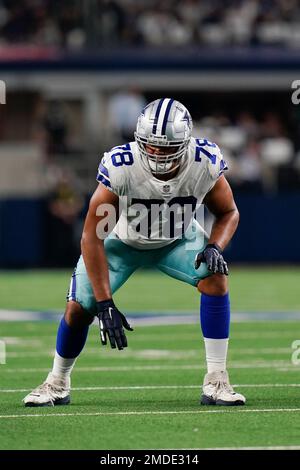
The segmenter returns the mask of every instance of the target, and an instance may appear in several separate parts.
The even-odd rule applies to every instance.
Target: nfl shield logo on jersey
[[[168,193],[170,190],[170,186],[171,185],[167,184],[162,186],[164,187],[162,188],[164,193]]]

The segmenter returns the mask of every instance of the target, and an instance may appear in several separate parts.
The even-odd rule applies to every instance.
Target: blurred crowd
[[[294,190],[300,187],[300,160],[299,143],[296,129],[289,128],[279,113],[271,112],[266,112],[258,119],[253,112],[244,111],[238,113],[233,119],[229,119],[228,115],[220,113],[204,118],[196,123],[193,135],[203,135],[208,139],[218,143],[229,166],[228,177],[234,187],[242,190],[260,192],[276,192],[280,190]]]
[[[69,48],[127,46],[172,46],[203,45],[207,46],[242,45],[276,45],[300,48],[300,5],[298,0],[145,0],[141,1],[131,0],[65,0],[61,2],[57,0],[0,0],[0,44],[9,44],[14,43],[57,46]]]
[[[283,190],[297,190],[300,186],[300,116],[292,116],[272,110],[260,112],[252,110],[240,110],[229,113],[227,109],[221,109],[194,120],[193,135],[197,138],[203,138],[217,143],[220,147],[229,167],[227,176],[234,188],[252,192],[277,192]],[[104,142],[95,149],[82,147],[80,160],[85,168],[89,168],[92,173],[89,180],[94,182],[94,174],[97,156],[112,147],[134,140],[134,132],[138,116],[148,99],[136,90],[124,90],[112,95],[108,103],[109,134]],[[64,162],[68,161],[69,168],[74,167],[76,160],[70,137],[70,123],[68,119],[68,114],[64,113],[62,104],[58,107],[58,103],[52,104],[48,108],[45,116],[41,123],[44,129],[45,143],[45,148],[50,165],[59,154]],[[89,154],[94,156],[90,162],[86,159]],[[191,113],[195,116],[195,110],[191,108]],[[53,105],[56,112],[53,112]]]
[[[0,120],[0,155],[3,178],[0,187],[2,194],[4,189],[17,200],[38,198],[43,203],[43,261],[43,266],[54,267],[73,266],[78,257],[83,224],[89,197],[96,187],[96,172],[103,153],[113,147],[133,140],[137,117],[146,103],[155,97],[135,88],[124,89],[109,93],[103,101],[104,111],[95,128],[98,139],[90,139],[90,129],[84,121],[85,101],[67,99],[54,99],[25,91],[10,95],[11,109],[6,119]],[[188,107],[194,119],[193,135],[200,139],[207,139],[218,144],[229,167],[226,175],[237,196],[244,192],[248,201],[258,194],[268,200],[270,195],[299,192],[300,182],[300,110],[296,106],[291,110],[288,101],[286,106],[280,106],[280,96],[271,94],[276,106],[267,105],[267,97],[256,93],[244,103],[241,93],[230,97],[220,94],[217,99],[187,93],[174,96]],[[16,174],[22,174],[22,178],[16,179]]]

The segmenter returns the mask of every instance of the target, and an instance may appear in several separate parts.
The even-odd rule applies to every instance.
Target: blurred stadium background
[[[100,0],[59,2],[55,0],[2,0],[0,4],[0,78],[5,81],[7,89],[7,104],[1,106],[0,125],[0,267],[5,268],[71,267],[77,259],[80,235],[88,198],[95,187],[95,175],[103,150],[132,139],[136,118],[145,103],[160,96],[172,96],[180,100],[189,108],[194,119],[194,134],[217,142],[221,147],[230,167],[228,178],[232,184],[241,213],[240,228],[226,256],[233,262],[292,263],[300,261],[298,245],[300,189],[300,106],[293,105],[291,83],[300,77],[300,8],[297,1],[270,0],[266,1],[246,0],[225,1],[169,0],[160,1]]]
[[[214,141],[221,147],[229,167],[228,175],[241,215],[240,227],[225,254],[231,266],[232,305],[234,312],[251,312],[255,319],[264,319],[262,312],[271,312],[269,328],[272,332],[272,320],[288,318],[288,313],[299,319],[300,252],[299,248],[300,214],[300,106],[292,103],[292,83],[300,78],[300,6],[298,0],[88,0],[0,0],[0,79],[6,83],[6,104],[0,104],[0,306],[2,320],[10,318],[11,310],[23,311],[19,319],[26,318],[25,311],[62,311],[70,274],[78,256],[81,232],[89,198],[96,186],[95,176],[103,151],[131,140],[137,117],[145,103],[162,96],[173,96],[188,107],[194,120],[194,135]],[[198,297],[187,287],[153,272],[136,274],[118,294],[120,308],[129,312],[198,311]],[[284,359],[290,364],[289,348],[298,328],[286,332],[287,343],[282,340]],[[268,347],[268,341],[258,329],[251,338],[261,338],[260,348]],[[44,373],[27,380],[26,387],[36,386]],[[2,336],[8,336],[10,329],[4,324]],[[9,383],[3,367],[3,383]],[[51,331],[53,346],[55,331],[53,327]]]

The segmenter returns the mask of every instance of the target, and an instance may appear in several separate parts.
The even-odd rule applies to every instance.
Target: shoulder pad
[[[109,152],[105,152],[98,169],[97,181],[105,185],[106,187],[119,195],[123,194],[123,190],[126,183],[126,169],[134,163],[133,154],[130,143],[121,146],[113,147]]]

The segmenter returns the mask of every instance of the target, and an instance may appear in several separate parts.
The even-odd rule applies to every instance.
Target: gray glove
[[[228,266],[221,253],[221,248],[216,244],[208,244],[205,249],[201,252],[197,254],[195,261],[195,269],[198,269],[201,263],[204,262],[207,264],[207,269],[213,273],[218,273],[228,275]]]

